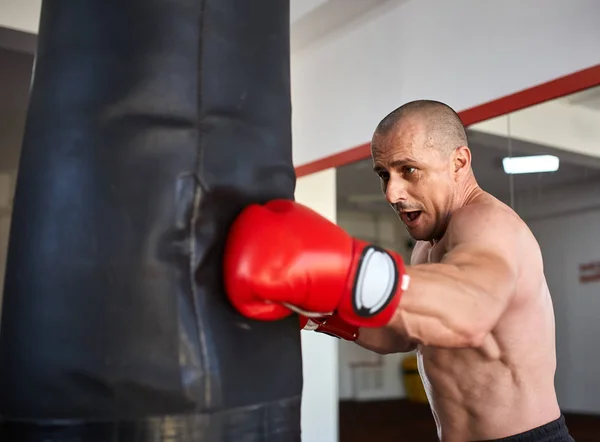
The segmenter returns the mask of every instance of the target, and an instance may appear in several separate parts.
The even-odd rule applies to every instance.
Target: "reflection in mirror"
[[[544,271],[551,294],[555,317],[557,362],[555,386],[560,406],[575,440],[600,441],[600,358],[597,351],[596,336],[600,336],[600,236],[597,232],[600,220],[600,86],[479,123],[468,127],[469,146],[472,152],[472,166],[479,186],[515,210],[533,233],[539,244],[544,262]],[[435,425],[417,370],[416,359],[413,353],[377,355],[349,342],[341,342],[339,360],[340,442],[359,441],[360,425],[364,422],[366,434],[384,441],[402,435],[406,440],[437,441]],[[357,237],[397,251],[408,261],[415,243],[384,198],[378,178],[373,172],[371,158],[337,168],[337,223]],[[378,424],[369,425],[371,415],[377,416]]]

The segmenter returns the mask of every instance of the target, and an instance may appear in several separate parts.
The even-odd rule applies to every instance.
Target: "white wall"
[[[330,0],[290,0],[290,21],[294,22],[300,19]]]
[[[348,26],[293,55],[292,66],[294,117],[294,161],[300,165],[340,152],[368,141],[378,121],[401,103],[418,98],[432,98],[447,102],[459,111],[597,64],[600,60],[598,45],[600,38],[600,11],[597,0],[452,0],[412,0],[389,2]]]
[[[0,26],[30,33],[36,34],[38,30],[39,20],[42,0],[0,0]]]
[[[404,387],[400,373],[400,364],[407,354],[394,354],[381,356],[360,347],[353,343],[346,341],[339,341],[339,396],[341,400],[368,400],[395,399],[405,397]],[[409,262],[411,250],[408,246],[409,235],[390,207],[389,211],[375,212],[339,210],[337,216],[338,225],[346,230],[350,234],[359,238],[393,250],[399,253]]]
[[[302,332],[303,367],[304,385],[302,407],[302,442],[337,442],[339,421],[338,408],[338,340],[329,336],[312,332]],[[336,222],[336,188],[335,169],[329,169],[321,172],[298,179],[295,195],[297,201],[310,207],[333,222]]]
[[[600,182],[596,181],[583,185],[564,188],[557,192],[548,193],[535,200],[522,201],[522,214],[538,240],[542,251],[545,265],[545,272],[552,295],[555,312],[557,344],[557,365],[556,386],[560,404],[564,411],[588,413],[600,413],[600,355],[598,351],[598,337],[600,333],[600,280],[588,283],[579,283],[579,264],[600,262],[600,236],[597,229],[600,224]]]

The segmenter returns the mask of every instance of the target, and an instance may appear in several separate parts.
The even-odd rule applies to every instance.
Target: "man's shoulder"
[[[508,206],[492,197],[493,198],[483,198],[466,205],[457,210],[452,214],[448,227],[448,240],[452,243],[457,241],[461,242],[464,240],[473,240],[477,238],[482,238],[490,242],[503,241],[507,242],[520,241],[523,235],[528,235],[530,232],[528,227],[522,219]]]
[[[516,212],[508,206],[500,201],[490,196],[489,198],[482,198],[465,205],[454,212],[450,219],[450,223],[456,226],[467,225],[471,226],[478,225],[482,228],[488,226],[507,225],[516,228],[526,228],[525,224]]]

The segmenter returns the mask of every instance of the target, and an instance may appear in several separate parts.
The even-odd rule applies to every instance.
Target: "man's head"
[[[387,115],[378,125],[373,136],[371,147],[374,169],[381,179],[382,188],[387,200],[398,213],[413,239],[429,241],[440,238],[444,233],[450,215],[463,198],[468,186],[474,183],[474,177],[471,170],[471,156],[464,127],[456,112],[443,103],[429,100],[420,100],[405,104]]]

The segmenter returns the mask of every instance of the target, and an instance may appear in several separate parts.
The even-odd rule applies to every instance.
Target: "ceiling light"
[[[506,174],[523,174],[530,173],[553,172],[559,170],[559,158],[552,155],[536,155],[538,156],[507,157],[503,159],[503,167]]]

